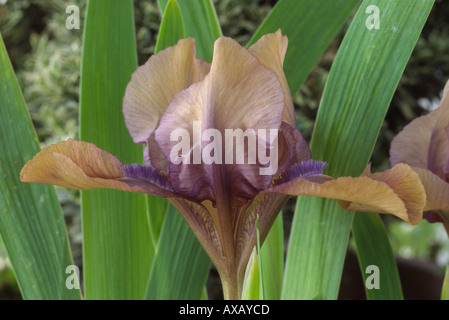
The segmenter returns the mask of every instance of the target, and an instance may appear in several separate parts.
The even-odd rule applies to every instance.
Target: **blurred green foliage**
[[[447,240],[447,235],[444,228],[441,224],[431,223],[423,221],[417,226],[413,226],[406,224],[394,222],[390,224],[390,232],[392,235],[391,243],[395,251],[405,258],[421,259],[423,260],[434,261],[441,267],[446,266],[449,262],[449,243]]]
[[[0,6],[0,29],[14,67],[42,146],[78,136],[78,110],[79,76],[84,15],[86,0],[10,0]],[[390,140],[412,119],[427,112],[427,108],[438,103],[441,92],[449,75],[449,25],[445,22],[449,12],[449,1],[437,0],[394,96],[372,156],[372,170],[380,170],[389,166],[388,157]],[[214,0],[215,6],[223,34],[234,38],[243,45],[247,43],[253,33],[275,4],[277,0]],[[348,26],[349,21],[326,51],[300,90],[293,94],[297,116],[298,127],[307,139],[311,137],[316,113],[334,56]],[[423,223],[419,228],[411,229],[392,219],[386,219],[396,254],[433,261],[448,259],[447,254],[441,258],[441,249],[447,253],[447,238],[437,236],[441,226]],[[136,32],[139,64],[143,64],[153,52],[161,17],[156,0],[134,1],[135,7]],[[79,213],[78,192],[58,188],[58,193],[66,218],[75,264],[81,265],[81,233]],[[12,273],[5,262],[5,252],[0,242],[0,299],[10,297],[2,294],[2,288],[11,288]],[[74,4],[80,7],[80,29],[67,29],[65,25],[68,15],[65,11],[66,7]],[[11,294],[19,292],[12,284]]]
[[[20,293],[16,283],[15,279],[8,256],[0,236],[0,300],[7,299],[17,299],[20,297]]]

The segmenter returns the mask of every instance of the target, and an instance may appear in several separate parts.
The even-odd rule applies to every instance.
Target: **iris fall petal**
[[[175,196],[171,187],[165,179],[156,172],[150,169],[132,167],[130,168],[122,163],[114,156],[90,143],[72,140],[68,140],[45,148],[40,152],[22,168],[20,175],[21,182],[36,182],[57,185],[68,188],[83,190],[105,188],[109,188],[126,191],[145,193],[169,197]],[[128,177],[125,173],[126,171],[130,172],[132,176]]]
[[[355,177],[341,177],[336,179],[313,176],[306,178],[301,177],[285,183],[274,186],[266,190],[261,194],[278,193],[293,195],[303,195],[323,197],[340,200],[340,205],[345,209],[355,211],[385,213],[390,213],[411,224],[416,224],[422,219],[422,213],[425,203],[425,197],[423,187],[417,174],[408,166],[401,164],[380,174],[373,174],[365,176]]]

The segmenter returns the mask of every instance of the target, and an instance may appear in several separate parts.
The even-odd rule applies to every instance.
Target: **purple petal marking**
[[[125,178],[138,180],[152,184],[160,188],[165,190],[174,191],[170,183],[167,178],[162,175],[155,169],[151,167],[138,164],[131,164],[129,165],[123,165],[121,168],[123,172],[127,177]]]
[[[283,174],[281,178],[276,184],[280,184],[288,182],[293,180],[297,178],[306,178],[312,176],[321,175],[326,167],[327,163],[323,161],[319,161],[311,159],[309,159],[297,163],[293,165]]]

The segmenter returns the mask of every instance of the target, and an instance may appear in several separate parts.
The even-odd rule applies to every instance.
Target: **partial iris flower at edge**
[[[125,93],[123,108],[126,125],[135,143],[145,145],[144,157],[145,165],[125,164],[109,153],[88,142],[69,140],[45,148],[24,166],[21,172],[21,181],[46,183],[77,189],[90,189],[107,188],[158,195],[169,199],[185,219],[208,254],[220,274],[225,299],[240,299],[246,266],[256,243],[255,219],[259,215],[259,229],[261,241],[265,239],[277,215],[290,196],[305,195],[338,199],[341,206],[349,210],[392,214],[411,224],[420,222],[426,200],[423,187],[416,172],[407,165],[399,164],[384,172],[371,174],[369,168],[359,177],[342,177],[335,179],[323,174],[327,163],[313,160],[308,144],[296,128],[293,104],[283,70],[283,62],[287,47],[287,38],[279,31],[265,36],[247,50],[229,37],[221,37],[215,42],[213,59],[211,64],[195,57],[195,41],[191,38],[179,40],[178,44],[154,55],[134,73]],[[224,135],[227,129],[255,130],[260,138],[259,130],[278,130],[277,141],[266,140],[269,147],[278,146],[278,167],[273,174],[260,174],[260,169],[267,167],[259,162],[254,164],[204,163],[172,163],[169,154],[177,142],[170,139],[171,132],[181,128],[192,137],[195,133],[194,123],[201,123],[201,134],[213,128]],[[192,155],[198,146],[191,141],[190,147]],[[201,141],[201,147],[207,146],[211,141]],[[244,150],[246,157],[250,151]]]
[[[442,98],[439,107],[426,115],[417,118],[410,123],[393,139],[390,149],[390,161],[392,165],[403,163],[410,165],[413,170],[417,172],[426,191],[426,202],[424,218],[430,222],[442,222],[449,236],[449,93],[449,81],[444,88]]]

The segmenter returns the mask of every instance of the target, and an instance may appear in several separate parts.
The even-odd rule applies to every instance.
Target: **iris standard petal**
[[[442,179],[437,175],[428,170],[414,167],[413,169],[417,172],[426,192],[426,201],[424,217],[430,222],[434,222],[438,221],[442,222],[449,236],[449,183]]]
[[[195,142],[194,123],[199,123],[199,133],[203,134],[209,129],[218,131],[223,139],[222,141],[213,141],[222,151],[220,158],[220,162],[198,168],[191,164],[181,164],[182,168],[176,170],[176,175],[182,174],[185,178],[179,180],[179,187],[188,190],[197,183],[208,184],[213,188],[218,185],[225,186],[226,191],[243,198],[251,198],[259,191],[269,186],[272,177],[258,173],[260,166],[256,164],[236,164],[234,148],[232,151],[232,164],[227,161],[225,152],[226,148],[225,144],[226,132],[234,130],[253,130],[258,135],[258,129],[266,131],[271,129],[278,130],[281,124],[284,102],[282,87],[275,73],[262,65],[253,55],[231,38],[222,37],[215,42],[214,54],[210,72],[203,80],[176,94],[162,116],[159,126],[156,131],[156,140],[168,159],[178,141],[171,141],[170,136],[177,130],[185,130],[187,136],[192,137],[190,144],[191,154],[195,154],[194,148],[204,147],[211,143],[211,140]],[[213,174],[213,170],[224,170],[222,174]],[[226,181],[216,181],[217,177],[226,177]],[[220,192],[214,190],[211,192],[216,198]],[[245,148],[243,152],[246,158],[250,152]],[[207,181],[198,181],[202,179],[207,179]],[[195,162],[192,158],[190,163]]]
[[[442,178],[446,178],[446,172],[447,163],[449,155],[449,142],[448,135],[446,130],[449,125],[449,95],[445,95],[442,100],[438,109],[433,112],[437,114],[437,119],[435,125],[432,130],[431,135],[429,147],[429,161],[428,169],[433,172],[437,174]]]
[[[345,209],[355,211],[385,213],[390,213],[411,224],[417,224],[422,218],[422,212],[424,208],[426,200],[423,186],[420,181],[418,175],[408,166],[404,164],[398,164],[392,168],[381,173],[357,177],[342,177],[335,179],[323,179],[319,182],[315,175],[308,178],[298,178],[289,182],[277,185],[261,193],[263,194],[278,193],[293,195],[303,195],[316,196],[340,200],[339,204]]]
[[[446,159],[446,163],[443,170],[443,173],[446,175],[445,180],[449,182],[449,153],[448,151]],[[449,142],[449,124],[445,129],[445,132],[448,140]]]
[[[426,211],[449,210],[449,183],[448,183],[435,174],[428,170],[423,169],[414,167],[413,169],[417,172],[426,192],[426,204],[424,210]]]
[[[404,128],[391,142],[390,151],[390,161],[392,166],[393,166],[399,163],[405,163],[415,167],[425,168],[427,169],[429,164],[428,160],[431,136],[434,127],[438,118],[438,113],[432,112],[427,115],[415,119]]]
[[[248,50],[266,67],[275,72],[281,84],[284,94],[284,98],[285,108],[283,112],[283,120],[291,126],[296,128],[296,121],[294,107],[292,98],[284,72],[283,67],[284,60],[288,45],[288,40],[286,36],[283,36],[280,30],[275,33],[271,33],[263,36],[253,45]]]
[[[49,146],[41,151],[25,164],[20,173],[20,179],[24,182],[36,182],[57,185],[68,188],[84,190],[90,189],[109,188],[126,191],[152,194],[167,197],[176,196],[168,181],[154,170],[137,165],[124,165],[114,156],[90,143],[72,140],[68,140]]]
[[[201,81],[175,95],[163,115],[159,126],[155,133],[155,139],[163,155],[169,162],[169,176],[176,191],[189,197],[196,198],[199,202],[209,199],[213,199],[212,191],[210,186],[211,182],[206,165],[202,162],[201,147],[201,141],[194,141],[202,130],[201,125],[194,131],[194,122],[201,123],[202,118],[201,107],[202,103],[200,93]],[[187,139],[185,150],[177,151],[176,146],[183,141],[173,138],[179,131],[181,139]],[[184,159],[179,162],[172,157],[180,155]],[[199,157],[195,156],[199,153]]]
[[[168,48],[151,57],[145,64],[137,69],[133,74],[131,80],[127,86],[123,103],[123,111],[127,128],[135,143],[141,144],[146,142],[157,126],[164,110],[171,100],[174,94],[188,87],[192,84],[202,79],[209,72],[210,64],[202,60],[195,57],[195,40],[191,38],[179,40],[177,45]]]
[[[215,42],[213,60],[210,73],[204,83],[205,93],[203,117],[208,126],[224,131],[226,129],[240,129],[245,130],[249,128],[266,130],[271,129],[278,129],[281,123],[284,106],[284,99],[281,84],[275,73],[262,64],[251,54],[234,40],[230,38],[222,37]]]
[[[449,156],[449,141],[446,129],[449,124],[449,105],[448,84],[446,84],[440,106],[435,110],[424,116],[418,118],[414,120],[409,124],[393,139],[390,149],[390,161],[393,166],[400,162],[408,164],[412,166],[431,170],[442,178],[445,178],[445,173]]]
[[[145,164],[154,168],[168,176],[169,170],[170,161],[165,156],[156,141],[154,131],[147,140],[146,145],[144,149],[144,162]]]

